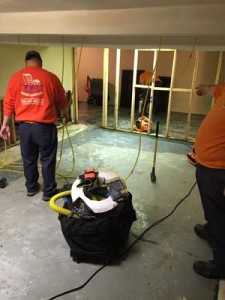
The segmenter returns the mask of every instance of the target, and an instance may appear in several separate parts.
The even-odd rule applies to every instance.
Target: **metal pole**
[[[154,182],[156,181],[155,169],[156,161],[157,148],[158,144],[158,140],[159,126],[159,121],[157,121],[156,129],[155,140],[154,152],[153,163],[152,171],[150,175],[151,181]]]

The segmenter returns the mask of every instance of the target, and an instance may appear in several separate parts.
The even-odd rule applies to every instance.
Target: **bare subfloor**
[[[27,197],[24,186],[24,179],[21,165],[12,164],[12,162],[20,162],[20,151],[18,145],[0,154],[1,163],[11,162],[10,166],[4,166],[1,170],[0,176],[8,178],[8,186],[1,190],[0,199],[2,211],[0,225],[1,238],[0,243],[0,300],[47,300],[54,296],[82,285],[101,265],[83,263],[77,264],[71,260],[69,248],[63,236],[58,219],[58,214],[50,209],[48,203],[42,201],[42,191],[32,197]],[[88,300],[213,300],[216,281],[203,278],[192,271],[192,265],[195,260],[211,260],[211,250],[205,241],[198,238],[193,232],[193,228],[196,223],[203,223],[204,219],[196,185],[191,193],[168,218],[149,229],[146,233],[120,262],[107,266],[102,270],[82,289],[58,298],[65,300],[73,299]],[[156,183],[151,182],[150,177],[152,166],[155,141],[153,137],[143,136],[141,140],[141,150],[136,167],[126,181],[128,189],[133,194],[133,205],[137,214],[137,221],[133,223],[128,241],[130,245],[143,231],[154,223],[170,214],[181,199],[188,194],[195,182],[195,168],[187,162],[186,155],[192,145],[159,139],[156,164]],[[88,167],[94,167],[98,170],[111,170],[126,178],[130,173],[135,163],[138,153],[139,135],[101,129],[91,125],[68,125],[69,139],[65,133],[62,150],[59,142],[58,159],[61,157],[57,170],[57,181],[59,187],[70,181],[70,183]],[[61,136],[62,128],[58,134]]]

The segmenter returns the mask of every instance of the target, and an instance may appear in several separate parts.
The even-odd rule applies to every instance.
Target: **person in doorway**
[[[145,71],[141,73],[139,77],[139,84],[143,85],[147,85],[151,84],[151,83],[153,80],[153,73],[148,71]],[[155,74],[154,79],[155,77],[155,85],[157,82],[157,86],[161,84],[162,82],[160,78]]]
[[[20,142],[21,154],[23,162],[24,174],[26,181],[25,185],[27,190],[27,196],[33,196],[39,191],[40,187],[38,181],[39,177],[38,164],[39,155],[42,169],[43,183],[43,200],[47,201],[58,192],[55,177],[57,146],[57,129],[55,123],[57,119],[56,107],[60,108],[64,122],[68,122],[69,118],[66,95],[63,87],[60,81],[56,75],[42,68],[42,59],[39,53],[35,51],[28,51],[25,57],[25,67],[12,75],[9,81],[3,101],[3,106],[4,114],[3,123],[0,130],[0,136],[5,140],[10,137],[10,120],[13,115],[15,116],[15,121],[19,124],[18,131]]]
[[[155,74],[153,76],[153,72],[145,71],[139,75],[139,84],[144,85],[151,85],[154,80],[155,86],[155,87],[159,87],[162,86],[162,81],[159,76]],[[142,99],[144,99],[143,101],[143,105],[147,106],[144,109],[142,106],[142,110],[144,114],[148,114],[148,110],[147,107],[150,102],[151,97],[150,96],[150,91],[147,89],[143,89],[143,90],[139,97]],[[157,105],[157,101],[158,91],[154,91],[153,114],[154,112],[155,114],[158,109]],[[146,92],[147,94],[147,100],[145,100],[146,96]],[[147,103],[144,103],[145,102]]]
[[[207,240],[213,251],[213,260],[207,261],[197,261],[192,265],[195,272],[204,277],[216,279],[225,278],[225,82],[214,86],[205,85],[201,85],[196,88],[196,94],[200,96],[207,95],[214,96],[215,101],[214,105],[201,124],[196,137],[195,146],[196,172],[196,178],[198,186],[205,218],[206,222],[204,225],[197,224],[194,228],[195,233],[201,238]]]

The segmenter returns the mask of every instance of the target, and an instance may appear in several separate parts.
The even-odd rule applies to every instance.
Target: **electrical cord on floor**
[[[115,259],[112,261],[110,262],[114,262],[122,257],[129,252],[138,241],[143,237],[145,233],[147,233],[150,229],[159,224],[166,219],[172,215],[178,207],[185,199],[189,197],[195,186],[196,186],[197,182],[195,182],[191,188],[187,195],[186,195],[180,200],[169,214],[162,218],[156,221],[142,232],[142,234],[127,248]],[[110,264],[110,263],[106,263],[97,270],[90,276],[86,282],[81,285],[77,287],[59,294],[48,299],[49,300],[53,300],[60,297],[73,292],[80,290],[86,286],[92,279],[93,277],[103,269]]]

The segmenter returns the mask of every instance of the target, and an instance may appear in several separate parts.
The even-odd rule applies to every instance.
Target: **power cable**
[[[64,136],[64,129],[66,129],[67,136],[69,141],[70,147],[72,151],[72,158],[73,160],[72,169],[69,174],[61,174],[55,173],[61,177],[66,178],[73,178],[74,180],[74,177],[70,177],[70,175],[74,172],[75,166],[75,155],[73,147],[69,134],[67,126],[67,124],[63,123],[63,130],[61,144],[60,153],[58,162],[56,166],[56,171],[61,161],[62,156],[63,152]],[[77,66],[77,70],[75,70],[75,76],[74,81],[76,81],[78,75],[79,67],[80,69],[80,64],[83,48],[84,41],[84,37],[82,37],[81,47]],[[64,45],[64,40],[62,36],[62,50],[63,60],[62,79],[62,83],[63,85],[64,67],[65,56]],[[73,83],[72,90],[72,95],[74,95],[75,87]],[[72,101],[70,98],[68,105],[68,110],[70,106]]]
[[[62,156],[63,152],[64,134],[64,128],[66,128],[66,131],[67,135],[70,145],[72,151],[72,155],[73,161],[72,169],[69,174],[62,174],[56,173],[58,176],[67,180],[67,178],[73,178],[74,180],[74,176],[69,176],[74,172],[75,164],[75,156],[74,151],[71,140],[69,136],[67,125],[68,124],[63,124],[63,130],[61,146],[58,163],[57,162],[56,169],[57,169],[61,161]],[[3,161],[4,162],[0,161],[0,171],[7,172],[17,173],[20,174],[24,174],[24,172],[22,171],[13,170],[9,169],[5,169],[5,167],[10,167],[21,166],[22,168],[23,164],[21,163],[16,163],[6,162],[6,152],[7,148],[5,140],[4,142],[4,157]],[[65,52],[64,37],[62,36],[62,75],[61,81],[63,85],[63,83],[65,70]],[[75,80],[77,77],[80,65],[82,51],[83,49],[84,37],[82,37],[82,41],[80,53],[78,61],[78,64],[75,76]],[[20,37],[18,34],[18,45],[21,45]],[[39,35],[38,37],[38,45],[40,44]],[[69,104],[68,102],[68,107],[69,107],[71,103],[71,98]],[[74,86],[73,84],[72,91],[74,91]]]
[[[64,38],[62,35],[62,57],[63,55],[62,64],[62,73],[61,77],[62,75],[61,80],[63,86],[64,79],[64,75],[65,63],[65,47],[64,42]]]
[[[197,35],[194,39],[194,40],[191,52],[187,61],[186,60],[186,64],[184,66],[183,71],[182,69],[181,73],[176,81],[177,84],[183,76],[190,62],[196,47],[197,42],[198,38]]]
[[[132,174],[133,173],[138,162],[141,150],[142,140],[142,133],[140,132],[138,132],[139,137],[138,148],[138,152],[136,157],[135,162],[130,172],[125,178],[124,180],[126,181]],[[193,146],[188,145],[188,142],[184,142],[176,140],[172,140],[167,138],[161,137],[158,136],[158,140],[162,140],[163,142],[163,140],[168,142],[182,144],[186,146],[191,149],[193,149]]]
[[[160,37],[160,43],[158,49],[158,53],[155,65],[153,69],[151,81],[150,79],[149,81],[145,97],[143,103],[141,113],[142,117],[144,114],[144,112],[146,105],[149,92],[149,90],[152,80],[155,79],[155,75],[158,62],[159,54],[161,50],[162,46],[162,37]],[[195,50],[198,38],[197,35],[194,39],[194,40],[191,52],[189,56],[189,58],[184,67],[179,77],[178,81],[179,81],[185,72],[189,64]],[[141,135],[141,131],[140,129],[140,133],[139,146],[138,153],[133,167],[126,179],[130,177],[134,170],[137,164],[139,157],[140,153]],[[154,102],[154,99],[153,100]]]
[[[155,82],[156,70],[158,62],[159,53],[160,53],[162,46],[162,38],[160,35],[160,43],[158,48],[158,52],[156,62],[154,68],[152,72],[152,78],[150,79],[148,84],[146,93],[145,98],[143,103],[141,112],[141,116],[143,116],[145,112],[145,109],[146,105],[149,92],[150,84],[151,86],[152,82],[153,78]]]
[[[2,161],[0,161],[0,171],[12,172],[13,173],[23,174],[23,172],[21,171],[9,169],[5,169],[5,167],[11,168],[12,167],[21,167],[22,165],[22,163],[8,162],[6,162],[6,151],[7,147],[5,139],[4,142],[4,156]]]
[[[138,151],[136,159],[134,164],[133,167],[128,175],[124,180],[126,181],[132,174],[138,162],[139,156],[140,156],[141,146],[141,132],[139,132],[139,141],[138,146],[139,144],[138,149]]]
[[[195,182],[187,194],[178,202],[170,213],[164,217],[156,221],[151,225],[145,229],[131,245],[127,248],[115,259],[111,262],[111,263],[121,258],[131,250],[134,246],[150,229],[159,224],[172,215],[178,207],[185,199],[189,197],[195,186],[196,186],[197,182]],[[47,300],[53,300],[70,293],[80,290],[86,286],[94,277],[96,275],[107,266],[110,264],[108,263],[106,263],[93,273],[88,279],[88,280],[81,285],[75,288],[68,290],[50,298]]]
[[[148,94],[150,85],[151,85],[152,79],[155,78],[155,73],[158,61],[159,54],[157,57],[155,65],[152,73],[152,77],[148,84],[147,90],[144,101],[142,108],[141,115],[143,116],[145,108],[147,101]],[[125,179],[125,181],[131,176],[134,171],[139,159],[140,154],[141,150],[141,140],[142,134],[140,129],[139,131],[139,141],[138,152],[136,157],[135,162],[130,172]],[[159,53],[160,52],[162,45],[162,37],[160,37],[160,43],[158,49]]]
[[[64,130],[66,130],[67,136],[70,146],[72,153],[72,158],[73,164],[72,162],[72,167],[71,171],[67,174],[61,174],[55,173],[58,175],[62,177],[67,177],[71,175],[74,171],[75,165],[75,155],[71,139],[69,135],[67,124],[66,124],[62,126],[64,127],[63,128],[62,139],[60,151],[59,160],[57,164],[56,169],[58,168],[61,161],[63,149],[64,135]]]

